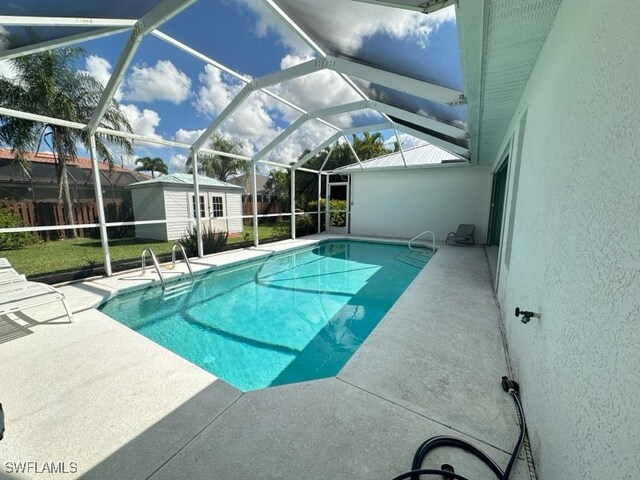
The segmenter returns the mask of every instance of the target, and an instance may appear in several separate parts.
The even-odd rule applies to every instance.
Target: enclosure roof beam
[[[330,116],[362,109],[367,107],[367,101],[359,101],[313,111],[299,117],[293,122],[267,145],[254,156],[254,161],[257,161],[265,156],[280,144],[295,131],[308,121],[323,116]]]
[[[452,125],[415,113],[378,101],[371,101],[368,107],[381,113],[393,116],[420,126],[443,134],[455,138],[466,138],[468,134],[467,130],[458,126]]]
[[[274,14],[285,22],[311,49],[322,57],[326,57],[326,54],[320,46],[301,28],[272,0],[262,0],[262,3],[270,9]]]
[[[470,158],[470,154],[468,149],[451,143],[449,143],[425,133],[398,123],[395,124],[397,129],[409,134],[417,138],[422,139],[443,149],[455,155],[462,157],[468,161]]]
[[[373,124],[350,128],[334,134],[316,147],[294,164],[292,168],[299,168],[325,148],[327,146],[331,144],[342,136],[371,131],[377,131],[391,129],[393,125],[391,122],[383,122],[385,123]]]
[[[279,17],[316,53],[325,59],[327,55],[325,51],[292,19],[272,0],[261,0],[273,13]],[[367,100],[370,98],[345,74],[338,72],[340,76],[362,99]]]
[[[413,5],[391,0],[353,0],[357,2],[406,10],[423,13],[425,14],[432,13],[438,10],[453,4],[455,0],[440,0],[425,2],[419,5]]]
[[[347,144],[351,152],[355,158],[361,169],[363,170],[364,168],[353,146],[349,140],[345,135],[344,137],[343,137]]]
[[[288,137],[306,122],[312,119],[360,110],[368,108],[375,110],[381,113],[389,114],[423,127],[451,136],[462,138],[466,136],[466,130],[458,127],[449,125],[411,112],[376,101],[358,101],[313,111],[301,116],[297,119],[254,156],[254,162],[264,157],[284,141]],[[446,141],[432,136],[433,140],[431,143],[446,149],[453,145]]]
[[[465,99],[463,93],[459,91],[402,75],[341,58],[327,56],[327,68],[377,84],[422,98],[449,105],[458,105],[464,103]]]
[[[14,16],[0,15],[0,23],[3,27],[12,26],[30,26],[69,27],[133,27],[137,21],[136,19],[93,18],[65,17],[26,16]]]
[[[0,107],[0,115],[10,116],[15,118],[19,118],[36,122],[61,126],[78,130],[83,130],[87,128],[86,124],[26,112]],[[97,134],[104,134],[154,144],[179,148],[189,150],[190,146],[189,144],[168,140],[158,137],[152,137],[100,127],[96,131]],[[232,158],[235,158],[247,161],[251,161],[251,157],[216,150],[203,148],[200,152]]]
[[[126,70],[133,58],[142,40],[145,35],[183,10],[196,1],[194,0],[162,0],[159,4],[148,12],[141,18],[136,23],[123,50],[113,71],[95,110],[88,124],[89,131],[90,135],[95,133],[122,80]]]
[[[195,141],[192,145],[192,149],[196,151],[203,147],[208,139],[226,119],[230,117],[233,113],[253,91],[296,78],[321,70],[325,68],[326,62],[322,60],[311,60],[286,69],[271,73],[256,79],[246,84],[209,126]]]
[[[240,74],[196,50],[156,29],[151,34],[171,45],[200,60],[247,84],[252,80]],[[290,101],[272,92],[266,88],[259,88],[261,92],[279,101],[285,105],[297,111],[302,114],[306,114],[307,111]],[[340,130],[340,128],[324,120],[320,119],[318,121],[335,130]]]
[[[55,48],[59,48],[90,40],[104,37],[120,33],[129,30],[131,27],[109,27],[107,28],[102,28],[60,38],[58,38],[16,48],[0,51],[0,60],[8,60],[31,54],[37,53]]]

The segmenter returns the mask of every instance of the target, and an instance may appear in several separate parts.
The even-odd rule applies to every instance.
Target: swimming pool
[[[335,376],[428,261],[430,253],[412,252],[406,246],[356,241],[328,241],[309,247],[272,255],[239,265],[222,268],[195,277],[193,287],[181,295],[169,299],[159,286],[120,294],[98,307],[106,314],[243,391],[320,378]]]

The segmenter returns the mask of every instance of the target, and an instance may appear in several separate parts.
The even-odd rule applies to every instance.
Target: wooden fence
[[[257,208],[258,214],[272,214],[283,213],[284,211],[283,207],[279,203],[273,202],[257,202]],[[242,204],[243,216],[249,215],[253,214],[252,206],[252,202],[243,202]],[[243,225],[252,225],[252,218],[247,218],[243,220]],[[276,219],[280,219],[279,217],[275,217]]]
[[[66,224],[63,205],[58,203],[50,202],[4,202],[7,207],[20,216],[25,226],[54,226]],[[93,202],[83,202],[73,204],[73,212],[74,224],[89,224],[98,222],[97,205]],[[112,203],[105,203],[105,215],[108,222],[124,221],[126,213],[121,202]],[[37,232],[44,240],[53,240],[69,236],[71,230],[50,230],[50,231]],[[98,228],[84,229],[75,229],[78,236],[85,237],[98,237]]]

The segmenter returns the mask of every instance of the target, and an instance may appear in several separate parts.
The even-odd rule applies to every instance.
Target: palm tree
[[[168,174],[168,167],[161,158],[157,157],[153,158],[147,157],[143,157],[136,160],[136,164],[142,164],[134,169],[139,172],[144,171],[150,171],[153,179],[155,178],[154,171],[165,175]]]
[[[354,149],[361,161],[385,155],[390,153],[385,146],[380,132],[377,132],[372,135],[364,131],[363,138],[359,138],[355,135],[352,136]]]
[[[227,181],[231,176],[245,174],[249,173],[251,164],[245,160],[204,153],[198,155],[199,166],[199,172],[207,176],[218,179],[222,181]],[[223,152],[235,154],[241,154],[246,144],[244,140],[236,137],[228,137],[216,131],[210,140],[209,145],[211,149]],[[192,173],[192,159],[190,158],[186,161],[187,172]]]
[[[77,69],[78,62],[85,56],[84,50],[68,47],[29,55],[11,60],[17,78],[11,81],[0,74],[0,106],[85,124],[89,122],[103,93],[103,87],[92,75]],[[68,178],[68,163],[77,159],[77,144],[82,143],[88,151],[90,147],[90,136],[87,130],[78,130],[51,124],[31,121],[0,115],[0,142],[11,146],[15,158],[21,168],[28,170],[31,166],[25,159],[25,152],[38,150],[42,141],[48,144],[54,155],[59,186],[59,199],[64,205],[66,222],[69,226],[74,224]],[[125,115],[116,101],[112,99],[101,121],[100,126],[115,130],[131,132],[131,127]],[[105,141],[123,148],[128,153],[132,152],[131,140],[111,135],[101,134],[96,136],[96,149],[99,158],[113,166],[113,157]]]

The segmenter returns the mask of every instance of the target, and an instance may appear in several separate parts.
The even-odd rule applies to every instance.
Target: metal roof
[[[168,185],[178,185],[193,186],[193,174],[177,173],[173,174],[161,176],[156,178],[131,184],[130,187],[146,186],[155,184]],[[242,187],[216,179],[201,175],[198,175],[198,183],[200,186],[221,188],[225,189],[242,190]]]
[[[348,173],[366,170],[393,169],[413,168],[431,165],[440,165],[444,163],[466,163],[466,161],[447,152],[431,144],[428,144],[408,149],[401,153],[400,151],[358,163],[335,169],[334,172],[339,173]]]

